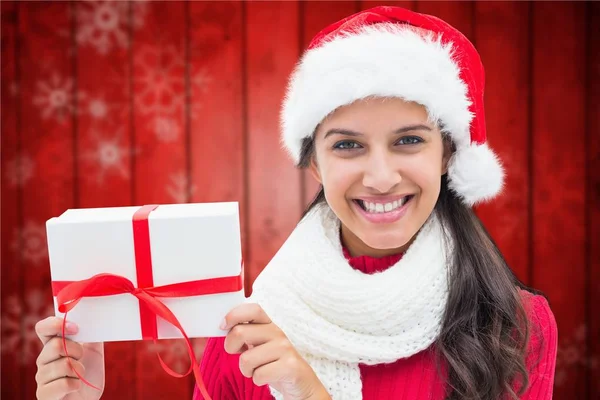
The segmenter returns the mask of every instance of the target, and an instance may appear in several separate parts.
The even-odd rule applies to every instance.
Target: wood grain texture
[[[530,274],[529,255],[530,224],[529,192],[531,188],[529,176],[530,136],[529,128],[530,120],[530,88],[529,71],[530,67],[528,22],[529,18],[529,4],[525,2],[478,2],[475,6],[475,31],[474,36],[486,73],[485,107],[488,143],[500,158],[504,166],[506,174],[504,191],[498,198],[487,204],[477,207],[477,212],[502,252],[508,263],[521,281],[527,283]]]
[[[587,59],[586,63],[587,71],[586,77],[587,99],[586,105],[587,123],[586,131],[587,137],[586,145],[587,153],[587,215],[585,223],[587,228],[588,286],[588,311],[587,316],[589,325],[587,342],[589,346],[588,357],[586,361],[589,387],[588,399],[600,399],[600,2],[588,2],[586,6],[587,34]]]
[[[2,238],[2,268],[1,291],[2,326],[1,330],[2,352],[1,368],[3,372],[1,379],[1,394],[5,399],[14,396],[19,399],[22,377],[22,368],[23,364],[13,349],[21,347],[22,337],[21,333],[22,315],[20,311],[22,306],[23,270],[21,266],[21,245],[20,234],[22,222],[22,210],[21,205],[22,185],[26,183],[27,171],[33,159],[21,155],[20,122],[19,65],[17,36],[18,30],[18,3],[3,1],[1,5],[1,46],[2,50],[1,87],[1,165],[2,177],[1,181],[2,209],[1,230]]]
[[[249,195],[248,214],[249,253],[247,257],[246,292],[250,294],[250,285],[274,255],[299,221],[301,206],[301,196],[300,189],[301,175],[280,146],[279,112],[288,77],[299,57],[298,32],[298,2],[250,2],[244,3],[246,10],[246,46],[245,50],[248,122],[248,175]]]
[[[585,136],[585,46],[584,3],[540,3],[533,3],[533,94],[535,102],[532,112],[533,124],[533,206],[534,212],[533,233],[533,286],[546,293],[558,324],[559,342],[556,378],[555,398],[586,398],[586,369],[583,361],[587,353],[585,337],[586,326],[585,313],[586,298],[585,227]]]
[[[50,272],[46,244],[45,223],[49,218],[54,217],[75,206],[74,189],[74,91],[75,87],[73,66],[74,54],[71,31],[72,21],[72,10],[68,2],[31,3],[19,8],[20,46],[20,72],[24,78],[21,83],[22,150],[35,160],[35,166],[27,183],[23,185],[22,207],[24,222],[22,233],[22,261],[21,268],[25,271],[22,316],[24,337],[21,355],[27,363],[21,383],[23,398],[31,399],[36,397],[35,375],[37,370],[35,362],[42,345],[32,333],[37,321],[54,314],[50,285]]]

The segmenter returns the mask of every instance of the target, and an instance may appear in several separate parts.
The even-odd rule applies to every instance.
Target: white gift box
[[[148,224],[152,264],[153,286],[159,286],[215,278],[240,276],[242,265],[238,202],[160,205],[148,215]],[[102,273],[108,273],[122,276],[128,279],[137,287],[132,217],[141,207],[114,207],[109,208],[69,209],[59,217],[52,218],[46,222],[48,247],[52,281],[80,281]],[[68,312],[67,319],[79,324],[79,333],[68,337],[80,342],[96,342],[141,340],[140,301],[130,293],[106,296],[82,298],[74,308]],[[223,336],[227,333],[218,327],[229,310],[245,301],[243,286],[235,292],[176,298],[160,299],[175,315],[189,337],[208,337]],[[159,317],[157,321],[158,339],[182,338],[178,329]],[[63,316],[54,297],[56,316]]]

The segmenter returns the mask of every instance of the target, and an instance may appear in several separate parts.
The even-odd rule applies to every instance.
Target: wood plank
[[[475,8],[475,36],[479,52],[486,71],[486,83],[485,100],[487,135],[489,144],[496,152],[504,164],[506,175],[504,192],[494,201],[477,207],[477,212],[499,247],[508,263],[521,281],[527,283],[530,270],[529,260],[530,216],[529,200],[530,184],[529,158],[530,154],[529,141],[529,95],[530,90],[529,71],[529,4],[524,2],[477,2]]]
[[[66,2],[32,3],[19,5],[19,24],[22,41],[20,48],[20,73],[23,78],[21,82],[22,148],[35,162],[36,167],[31,177],[23,187],[22,209],[24,218],[22,260],[21,268],[25,271],[22,317],[23,321],[23,332],[27,332],[21,350],[26,364],[21,384],[23,397],[27,399],[35,398],[36,388],[35,375],[37,370],[35,362],[41,346],[36,336],[32,334],[36,322],[54,313],[50,288],[50,272],[46,246],[45,221],[76,205],[74,196],[73,127],[74,93],[73,49],[71,34],[71,4]]]
[[[329,25],[350,15],[359,11],[356,1],[320,1],[318,2],[305,2],[301,3],[302,22],[303,22],[302,31],[301,46],[304,51],[314,36],[320,31]],[[302,177],[303,182],[302,193],[303,200],[302,207],[303,210],[310,204],[318,192],[320,185],[307,170],[302,170]]]
[[[189,2],[190,24],[190,57],[189,61],[190,75],[190,111],[191,195],[191,202],[210,202],[235,201],[239,202],[242,245],[242,254],[246,254],[247,249],[245,245],[246,211],[244,172],[245,159],[244,144],[243,66],[242,60],[243,48],[243,23],[241,2],[219,1],[221,2]],[[205,339],[196,339],[196,356],[200,359],[204,350]]]
[[[552,309],[556,317],[560,334],[556,375],[556,387],[554,395],[557,399],[586,398],[586,369],[583,361],[587,354],[585,339],[586,272],[585,259],[585,104],[585,22],[585,3],[537,3],[533,4],[533,140],[533,181],[534,195],[533,280],[531,284],[548,295]]]
[[[19,232],[21,228],[22,210],[20,206],[21,188],[27,182],[31,168],[31,159],[26,155],[21,155],[20,124],[20,97],[18,89],[20,76],[18,72],[19,54],[17,39],[18,25],[18,6],[16,2],[4,1],[1,5],[1,53],[2,59],[1,78],[2,82],[1,89],[1,166],[3,174],[1,182],[2,205],[1,232],[3,238],[2,243],[1,291],[2,323],[1,337],[2,341],[2,362],[1,393],[4,398],[20,398],[21,391],[22,373],[18,348],[23,340],[21,328],[22,318],[20,311],[22,301],[21,284],[23,277],[21,265]]]
[[[288,78],[299,57],[298,2],[250,2],[244,4],[246,11],[246,46],[245,50],[248,122],[248,183],[249,187],[248,212],[249,252],[247,256],[246,292],[250,293],[252,283],[257,275],[268,263],[299,221],[302,201],[300,189],[301,175],[281,148],[279,142],[279,112]]]
[[[128,206],[132,204],[131,158],[130,72],[129,4],[125,2],[76,2],[75,7],[75,35],[77,43],[77,89],[78,110],[76,151],[78,206],[83,208]],[[135,398],[135,385],[130,384],[135,366],[135,345],[131,342],[110,342],[105,344],[106,383],[103,398]],[[115,22],[115,27],[110,35],[103,29],[102,20]]]
[[[400,0],[396,1],[376,0],[358,0],[360,10],[364,10],[375,7],[380,6],[389,6],[400,7],[405,8],[410,10],[414,10],[417,2],[416,0]]]
[[[470,41],[474,42],[474,20],[473,22],[474,5],[474,1],[417,1],[414,8],[417,12],[435,16],[443,20],[457,29],[467,37]]]
[[[586,11],[587,23],[587,92],[587,172],[588,176],[587,197],[587,213],[586,222],[587,231],[588,281],[589,289],[587,322],[589,326],[588,330],[589,358],[587,359],[589,391],[588,399],[600,399],[600,321],[598,317],[600,313],[600,2],[588,2]]]
[[[133,144],[135,151],[133,170],[134,189],[133,203],[137,205],[146,204],[184,203],[189,201],[189,173],[186,146],[187,142],[186,95],[186,19],[184,2],[154,2],[142,3],[134,2],[132,12],[134,21],[143,19],[144,23],[134,31],[132,52],[133,66],[133,96],[134,106],[133,115],[134,127]],[[136,343],[136,375],[135,382],[137,398],[192,398],[190,378],[183,379],[173,378],[164,371],[157,359],[155,351],[159,351],[166,363],[178,372],[186,372],[189,361],[182,361],[181,352],[177,350],[184,347],[177,340],[160,340],[157,347],[150,341]]]

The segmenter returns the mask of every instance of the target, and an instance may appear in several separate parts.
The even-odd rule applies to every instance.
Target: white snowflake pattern
[[[572,338],[568,338],[564,340],[559,344],[557,354],[555,378],[555,382],[557,386],[562,386],[568,379],[569,371],[575,366],[582,366],[589,369],[594,369],[598,368],[599,362],[597,358],[585,353],[582,349],[585,349],[586,338],[588,333],[585,323],[578,328]]]
[[[1,349],[2,353],[20,354],[19,362],[24,365],[30,364],[41,350],[41,344],[35,332],[35,324],[39,321],[51,315],[54,315],[54,310],[51,298],[46,298],[45,294],[39,289],[32,289],[25,296],[25,305],[14,295],[7,298],[4,307],[2,318],[2,347]]]
[[[125,179],[129,179],[128,156],[135,153],[122,143],[123,139],[123,127],[115,131],[114,135],[108,135],[95,128],[91,130],[92,137],[95,143],[93,148],[84,152],[80,155],[81,159],[96,163],[98,167],[97,169],[96,180],[98,184],[102,184],[107,174],[115,174]]]
[[[73,101],[73,79],[69,78],[63,78],[57,73],[53,73],[47,81],[37,81],[37,93],[33,99],[33,103],[41,109],[43,119],[54,118],[60,122],[64,122],[68,116],[74,112]]]
[[[156,136],[159,141],[167,143],[175,141],[180,135],[181,131],[181,127],[177,120],[173,118],[169,117],[161,116],[156,116],[153,121],[153,129]]]
[[[78,95],[79,104],[78,109],[78,114],[81,115],[89,116],[93,122],[103,122],[110,118],[114,118],[113,112],[123,110],[123,104],[119,104],[111,101],[106,100],[106,96],[103,94],[90,95],[80,91]],[[127,107],[125,107],[126,111]]]
[[[135,101],[137,109],[143,114],[155,113],[172,115],[183,109],[185,94],[184,80],[185,66],[182,52],[178,51],[173,45],[144,45],[134,56],[134,64],[136,71],[134,78],[136,86],[136,97]]]
[[[79,45],[89,45],[95,48],[99,53],[104,55],[109,53],[114,47],[125,49],[128,47],[129,13],[129,2],[113,1],[87,1],[78,3],[77,14],[77,23],[76,40]],[[135,10],[132,14],[133,18],[132,25],[134,29],[138,29],[143,26],[147,8],[142,4],[136,4]]]
[[[169,178],[170,182],[166,188],[167,193],[171,196],[175,203],[183,203],[187,202],[188,194],[188,182],[189,178],[185,172],[180,172],[173,174],[171,174]],[[190,188],[190,197],[196,190],[196,186],[192,184]]]
[[[214,80],[205,69],[201,69],[192,74],[191,79],[192,93],[198,94],[199,93],[206,93],[208,90],[208,85]],[[202,103],[192,96],[192,100],[190,106],[190,116],[192,120],[198,120],[201,116]]]
[[[7,163],[5,175],[9,182],[13,186],[23,186],[33,177],[35,168],[35,162],[29,155],[22,153],[17,155]]]
[[[147,351],[154,354],[158,352],[165,363],[172,369],[177,372],[182,373],[189,369],[190,361],[187,347],[183,339],[179,339],[175,340],[171,339],[166,339],[164,340],[158,340],[155,342],[147,342]],[[191,338],[190,340],[196,357],[199,359],[205,345],[205,339],[197,338]]]
[[[33,221],[27,221],[21,230],[17,229],[15,232],[12,244],[13,250],[17,252],[21,251],[21,256],[23,260],[28,261],[37,267],[43,260],[47,260],[48,254],[47,250],[46,233],[45,226]]]

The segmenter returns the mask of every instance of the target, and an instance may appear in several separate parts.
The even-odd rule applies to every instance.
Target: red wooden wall
[[[40,348],[32,326],[52,312],[44,222],[68,208],[135,205],[147,203],[239,201],[242,210],[243,250],[249,271],[247,288],[294,227],[316,187],[311,178],[295,169],[278,145],[278,112],[288,75],[311,36],[327,24],[356,11],[379,4],[397,4],[440,17],[462,30],[478,47],[487,71],[486,107],[490,142],[505,161],[508,173],[506,194],[478,210],[520,279],[547,293],[559,324],[559,347],[555,399],[600,399],[600,3],[484,2],[148,2],[1,2],[2,12],[2,111],[2,267],[2,397],[27,400],[35,397],[35,359]],[[151,345],[142,342],[108,343],[106,398],[149,399],[191,398],[192,381],[173,379],[161,370]],[[162,355],[177,369],[185,370],[185,351],[180,342],[163,341],[158,345]],[[203,340],[195,341],[201,353]]]

